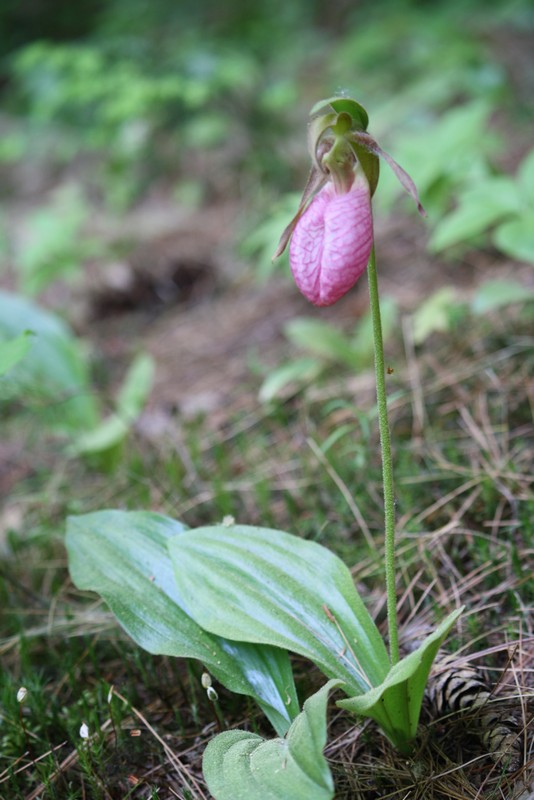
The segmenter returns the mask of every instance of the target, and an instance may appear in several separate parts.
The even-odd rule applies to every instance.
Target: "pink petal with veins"
[[[344,194],[336,194],[332,183],[328,183],[314,198],[296,225],[290,244],[290,266],[298,288],[306,298],[316,306],[328,306],[334,304],[355,284],[367,266],[373,242],[373,226],[369,186],[364,176],[357,176],[350,191]]]

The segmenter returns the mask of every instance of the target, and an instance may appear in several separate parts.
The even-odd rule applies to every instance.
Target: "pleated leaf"
[[[78,588],[98,592],[108,604],[120,624],[136,643],[151,653],[198,659],[215,678],[233,692],[252,696],[259,703],[278,733],[285,733],[299,710],[289,658],[286,651],[273,647],[228,641],[205,631],[190,616],[188,606],[176,584],[167,545],[168,541],[184,530],[184,525],[162,515],[146,512],[128,512],[106,510],[68,519],[66,541],[71,576]]]
[[[334,793],[333,780],[323,752],[326,742],[326,709],[329,692],[339,685],[339,681],[331,680],[305,702],[303,710],[292,724],[285,739],[264,740],[256,734],[237,730],[223,732],[208,744],[203,759],[203,770],[209,789],[215,800],[293,800],[331,800]]]
[[[328,677],[342,679],[348,694],[360,694],[382,683],[389,669],[389,658],[379,632],[355,589],[350,572],[340,559],[320,545],[280,531],[241,525],[222,525],[185,531],[168,543],[174,565],[177,584],[191,614],[201,627],[214,634],[235,640],[267,644],[293,651],[307,657],[318,665]]]
[[[416,734],[424,691],[432,664],[443,641],[461,613],[461,609],[451,613],[424,641],[419,648],[393,666],[382,684],[360,696],[338,701],[337,705],[354,713],[359,716],[372,718],[377,722],[395,746],[403,752],[410,752],[411,744]]]

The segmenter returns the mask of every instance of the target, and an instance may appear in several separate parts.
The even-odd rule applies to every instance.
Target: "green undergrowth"
[[[192,664],[145,654],[124,638],[101,601],[74,589],[68,577],[63,541],[65,516],[105,508],[154,509],[195,527],[231,515],[240,523],[280,527],[328,546],[345,560],[383,628],[384,612],[380,557],[383,545],[380,491],[380,468],[372,390],[354,394],[342,366],[326,371],[321,382],[265,409],[255,399],[255,379],[251,377],[248,415],[230,413],[224,427],[214,431],[202,416],[184,425],[181,452],[171,452],[164,442],[148,443],[138,434],[128,439],[123,459],[112,472],[101,473],[88,461],[66,458],[61,448],[41,436],[37,420],[25,426],[25,443],[32,460],[4,506],[0,598],[3,615],[1,641],[0,798],[25,799],[42,782],[49,798],[171,797],[169,786],[193,798],[202,797],[188,771],[179,772],[155,734],[160,735],[203,786],[199,768],[203,744],[223,725],[236,725],[265,734],[265,724],[247,701],[220,690],[218,708],[209,702],[200,684],[200,670]],[[419,602],[424,619],[443,615],[442,610],[456,595],[468,608],[455,644],[480,649],[516,640],[522,631],[525,607],[534,600],[525,557],[532,545],[531,426],[526,386],[533,367],[532,343],[525,320],[509,312],[476,320],[465,337],[434,334],[407,364],[400,342],[391,344],[388,357],[396,368],[390,379],[399,544],[398,587],[404,621]],[[297,685],[303,699],[320,679],[305,663],[297,662]],[[79,735],[84,722],[95,739],[88,745]],[[498,653],[484,664],[503,668],[504,655]],[[23,686],[29,691],[23,707],[17,701],[17,691]],[[342,487],[349,487],[358,508],[348,503]],[[152,733],[131,709],[136,708],[154,728]],[[108,697],[111,685],[128,702]],[[8,427],[6,440],[21,433]]]

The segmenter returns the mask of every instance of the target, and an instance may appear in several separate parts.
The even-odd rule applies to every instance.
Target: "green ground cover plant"
[[[11,249],[16,251],[14,255],[18,267],[17,274],[20,283],[18,287],[23,295],[38,296],[47,287],[59,279],[74,280],[79,279],[83,262],[98,255],[100,248],[96,242],[83,233],[83,226],[88,214],[87,206],[75,186],[59,187],[47,205],[31,213],[26,221],[27,231],[24,245],[17,247],[13,243]]]
[[[499,175],[490,176],[469,187],[469,182],[458,195],[458,207],[443,218],[434,232],[429,244],[434,253],[462,243],[467,244],[488,233],[492,229],[492,238],[496,247],[504,253],[515,259],[532,263],[534,259],[534,246],[532,238],[533,222],[533,197],[532,188],[534,172],[534,152],[530,151],[520,165],[515,179]]]
[[[139,354],[132,363],[117,394],[114,411],[102,420],[96,394],[91,384],[89,359],[83,342],[77,338],[61,318],[17,294],[0,291],[0,373],[0,398],[5,404],[9,402],[37,415],[44,427],[67,440],[70,454],[99,456],[101,465],[111,464],[120,453],[121,445],[144,406],[152,385],[154,366],[152,359],[147,354]]]

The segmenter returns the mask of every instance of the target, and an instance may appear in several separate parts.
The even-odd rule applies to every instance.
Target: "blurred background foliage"
[[[16,260],[17,288],[35,295],[55,279],[80,269],[96,247],[83,236],[83,222],[95,207],[120,216],[154,192],[166,191],[173,201],[197,207],[210,202],[234,200],[246,208],[244,225],[236,235],[239,252],[266,276],[272,269],[270,256],[308,167],[303,128],[309,108],[319,98],[341,90],[355,96],[370,111],[372,132],[415,177],[430,215],[433,251],[467,247],[489,240],[496,222],[512,224],[512,234],[496,236],[492,244],[516,258],[534,260],[534,245],[529,234],[533,213],[531,197],[516,191],[513,199],[496,205],[490,201],[499,190],[498,177],[513,174],[525,154],[532,117],[534,10],[529,0],[420,2],[416,0],[334,1],[326,8],[317,0],[272,0],[186,3],[169,0],[83,0],[74,7],[63,0],[5,0],[0,9],[0,82],[2,97],[0,164],[6,167],[0,204],[8,203],[9,193],[36,194],[35,182],[19,180],[34,166],[45,169],[56,193],[29,213],[27,227],[35,244],[19,247],[0,217],[0,251]],[[398,207],[399,186],[384,168],[376,203],[378,214]],[[458,219],[460,213],[461,233],[451,233]],[[478,183],[491,190],[474,193]],[[525,169],[517,178],[525,184]]]
[[[38,155],[40,151],[61,164],[80,153],[99,153],[105,157],[105,175],[109,183],[127,181],[129,191],[116,192],[125,203],[134,201],[150,179],[164,171],[186,169],[188,152],[227,145],[227,168],[243,170],[248,182],[266,178],[280,189],[292,187],[289,132],[302,132],[302,118],[316,98],[338,89],[353,94],[369,109],[375,135],[410,133],[410,145],[421,155],[421,143],[449,107],[478,101],[476,120],[468,120],[467,142],[453,139],[454,144],[473,146],[469,136],[479,138],[486,114],[503,109],[527,117],[532,111],[512,92],[509,56],[498,39],[504,32],[532,33],[534,11],[529,1],[485,3],[477,0],[424,3],[411,0],[351,3],[339,0],[328,5],[308,0],[215,3],[211,0],[194,3],[148,0],[84,0],[75,7],[60,0],[7,0],[0,9],[1,71],[5,113],[22,124],[3,140],[1,156],[6,160]],[[439,176],[436,166],[426,169],[433,183]],[[480,157],[496,151],[486,143]],[[521,75],[522,82],[533,81],[533,75]]]

